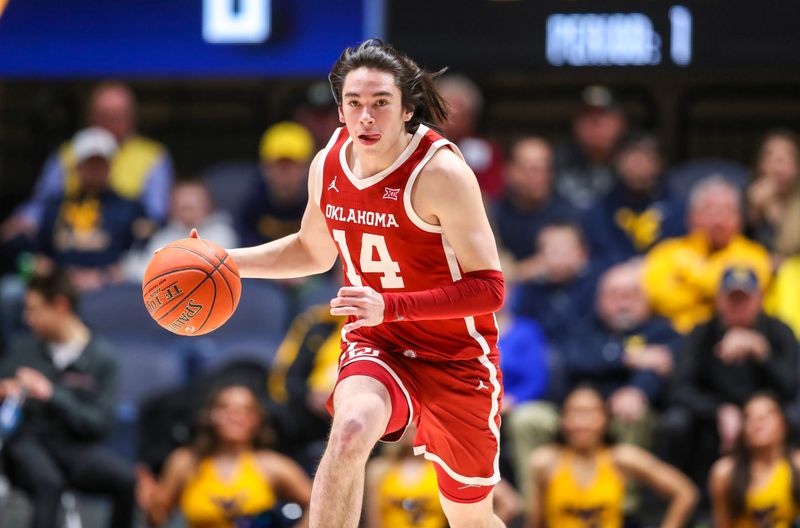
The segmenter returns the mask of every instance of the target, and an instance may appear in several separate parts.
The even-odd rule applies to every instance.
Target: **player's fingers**
[[[199,238],[198,232],[196,228],[192,228],[190,234],[189,238]]]
[[[347,306],[356,306],[363,307],[365,304],[365,299],[356,297],[350,297],[346,298],[340,297],[336,297],[330,301],[330,307]]]
[[[343,287],[337,292],[338,297],[362,297],[366,295],[367,288],[363,287]]]
[[[363,314],[363,310],[359,308],[350,306],[345,306],[341,307],[331,308],[330,311],[331,315],[338,316],[347,316],[354,315],[358,316]]]
[[[365,325],[365,320],[363,319],[359,319],[351,323],[344,325],[343,330],[345,334],[356,329],[361,327]]]

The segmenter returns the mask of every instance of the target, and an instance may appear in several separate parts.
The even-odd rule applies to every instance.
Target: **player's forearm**
[[[384,322],[396,321],[435,320],[473,316],[496,312],[502,307],[504,299],[504,280],[501,272],[494,270],[482,270],[464,274],[462,279],[450,285],[417,292],[401,292],[383,293],[384,307]]]
[[[330,269],[334,261],[324,258],[308,247],[297,233],[257,246],[229,250],[230,255],[236,263],[242,278],[254,278],[279,279],[299,277],[321,273]]]

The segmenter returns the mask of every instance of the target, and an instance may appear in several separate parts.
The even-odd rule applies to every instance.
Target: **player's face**
[[[230,387],[222,391],[218,396],[211,414],[212,421],[219,437],[223,442],[240,443],[248,443],[252,442],[259,424],[258,404],[252,393],[244,387]]]
[[[775,401],[767,397],[755,397],[744,408],[744,432],[745,442],[748,448],[753,449],[769,448],[783,443],[785,435],[785,424]]]
[[[562,429],[567,445],[577,450],[589,450],[600,446],[606,429],[607,420],[603,400],[596,391],[588,389],[580,389],[573,392],[565,402],[562,414]]]
[[[390,150],[405,138],[405,123],[411,119],[413,113],[406,110],[402,104],[402,95],[400,89],[396,86],[393,74],[379,70],[362,67],[349,72],[345,78],[342,89],[342,103],[339,109],[340,121],[346,125],[355,145],[360,151],[379,154]]]

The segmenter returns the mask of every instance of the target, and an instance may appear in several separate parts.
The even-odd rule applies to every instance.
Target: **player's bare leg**
[[[378,381],[370,377],[357,375],[346,378],[338,383],[334,396],[335,413],[328,444],[314,479],[309,516],[309,528],[356,528],[361,515],[366,461],[372,449],[384,432],[391,415],[391,401],[387,389]]]
[[[451,501],[444,497],[440,493],[440,501],[444,512],[451,528],[505,528],[504,522],[493,513],[493,491],[484,499],[475,503],[459,503]]]

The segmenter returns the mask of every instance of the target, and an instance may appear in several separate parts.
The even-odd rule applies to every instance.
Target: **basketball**
[[[224,324],[234,312],[239,302],[241,291],[241,282],[237,266],[224,249],[209,241],[197,237],[193,230],[192,237],[172,242],[155,253],[146,270],[142,286],[143,300],[150,315],[159,325],[176,334],[186,336],[195,336],[209,333]]]

